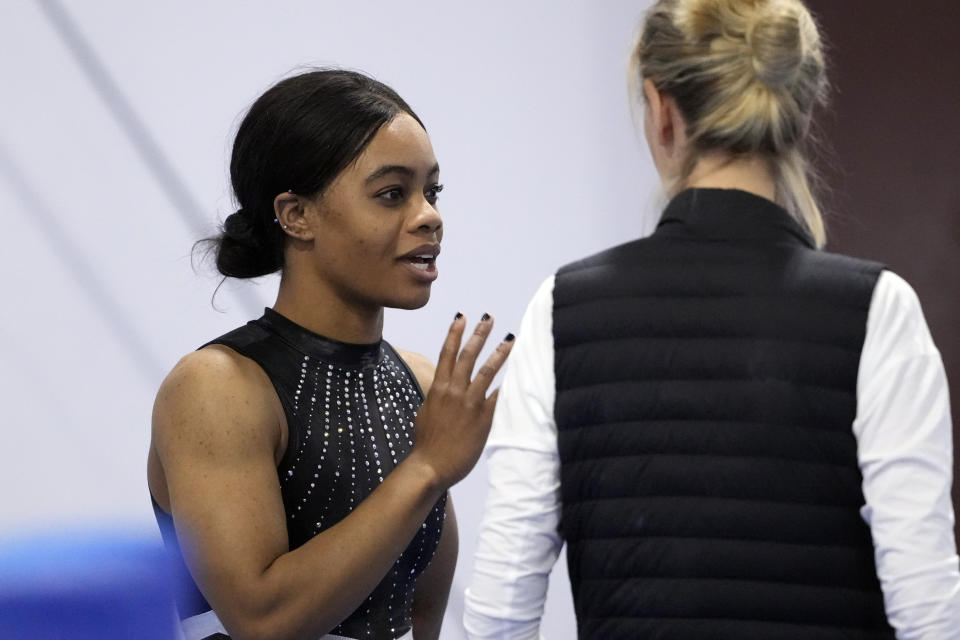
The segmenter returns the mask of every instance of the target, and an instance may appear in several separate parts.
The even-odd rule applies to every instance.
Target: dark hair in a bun
[[[282,268],[285,234],[275,221],[274,200],[280,193],[289,191],[307,197],[319,195],[343,169],[359,156],[379,129],[403,111],[422,123],[406,102],[391,88],[361,73],[336,69],[323,69],[312,71],[282,80],[257,99],[241,122],[234,143],[230,168],[233,191],[241,209],[225,218],[220,235],[208,240],[215,248],[217,270],[226,277],[251,278],[269,274]]]
[[[222,275],[237,278],[251,278],[274,272],[282,266],[283,256],[283,238],[276,225],[258,224],[258,220],[243,208],[225,218],[220,235],[212,239],[216,244],[216,267]]]

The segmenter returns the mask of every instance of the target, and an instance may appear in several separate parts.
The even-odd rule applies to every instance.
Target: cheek
[[[388,225],[378,224],[365,226],[353,234],[347,254],[353,258],[355,263],[352,267],[359,271],[381,271],[393,262],[398,252],[397,243],[397,230]]]

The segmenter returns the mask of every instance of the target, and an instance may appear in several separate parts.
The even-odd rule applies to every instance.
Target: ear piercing
[[[288,188],[287,193],[291,195],[296,195],[295,191],[293,189],[289,189]],[[281,224],[283,230],[289,230],[289,227],[285,224]],[[280,222],[278,218],[274,218],[274,223],[278,223]]]

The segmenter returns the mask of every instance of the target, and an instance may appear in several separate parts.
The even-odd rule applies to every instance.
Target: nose
[[[426,232],[439,235],[442,231],[442,219],[437,209],[424,198],[422,198],[419,207],[414,215],[410,225],[412,230],[419,232]]]

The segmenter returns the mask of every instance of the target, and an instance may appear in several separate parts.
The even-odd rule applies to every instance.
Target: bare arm
[[[465,321],[459,318],[452,326],[442,352],[433,389],[417,420],[417,442],[409,456],[346,518],[294,551],[289,550],[275,457],[280,435],[278,416],[263,372],[249,361],[224,349],[206,349],[186,357],[162,385],[154,410],[153,447],[165,477],[170,507],[187,564],[202,591],[234,639],[319,637],[358,607],[395,562],[443,492],[466,474],[477,460],[488,432],[495,398],[485,396],[493,377],[509,353],[510,344],[501,344],[471,382],[470,372],[493,323],[482,322],[457,358]]]

